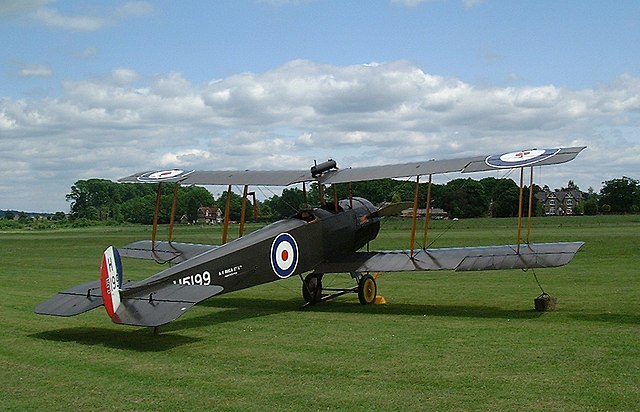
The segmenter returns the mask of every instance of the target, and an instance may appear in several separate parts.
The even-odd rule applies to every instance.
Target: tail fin
[[[113,317],[121,302],[120,295],[120,289],[122,285],[122,263],[117,249],[111,246],[104,251],[101,267],[101,272],[100,283],[103,302],[107,312],[110,317]]]

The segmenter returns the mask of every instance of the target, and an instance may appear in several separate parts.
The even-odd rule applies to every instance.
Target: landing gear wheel
[[[322,294],[322,274],[310,274],[305,277],[302,286],[302,294],[305,301],[309,303],[314,303],[320,301]]]
[[[377,293],[377,286],[375,281],[372,276],[367,274],[361,277],[358,283],[358,297],[361,304],[365,305],[369,304],[374,303]]]

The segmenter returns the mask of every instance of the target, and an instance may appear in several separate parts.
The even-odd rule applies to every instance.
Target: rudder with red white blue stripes
[[[108,314],[112,319],[121,302],[120,295],[120,289],[122,285],[122,264],[118,250],[111,246],[104,251],[101,267],[101,272],[100,283],[103,302]]]

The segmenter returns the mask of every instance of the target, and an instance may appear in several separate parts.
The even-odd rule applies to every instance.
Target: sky
[[[640,1],[376,0],[295,0],[147,1],[4,0],[0,1],[0,163],[0,209],[49,212],[70,211],[65,196],[77,180],[93,178],[116,179],[136,172],[174,167],[207,170],[247,169],[306,170],[316,161],[334,158],[342,168],[499,153],[531,148],[588,146],[573,163],[535,169],[534,182],[557,189],[572,180],[582,189],[600,190],[604,181],[626,176],[640,180]],[[462,176],[454,174],[440,177],[442,182]],[[501,172],[494,177],[514,177]]]

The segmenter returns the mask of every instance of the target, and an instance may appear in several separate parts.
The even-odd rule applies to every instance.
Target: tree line
[[[70,214],[73,219],[125,222],[152,224],[155,208],[157,184],[117,183],[103,179],[77,180],[66,197],[71,204]],[[453,180],[445,184],[432,184],[432,206],[446,210],[452,217],[467,218],[486,216],[500,217],[517,216],[519,189],[514,180],[489,177],[478,181],[470,178]],[[333,191],[331,187],[321,187],[315,182],[307,188],[306,192],[297,187],[285,188],[282,192],[262,201],[258,201],[259,214],[263,220],[274,220],[289,217],[305,206],[314,207],[320,204],[322,188],[324,202],[333,202]],[[350,185],[338,185],[336,194],[340,199],[348,198],[350,194],[366,198],[375,204],[389,202],[412,201],[414,197],[415,183],[411,181],[398,181],[391,178],[373,181],[357,182]],[[176,211],[177,219],[185,215],[190,222],[198,219],[198,208],[202,206],[225,208],[226,192],[216,199],[206,188],[195,186],[179,187]],[[159,223],[169,222],[173,196],[173,185],[162,185]],[[231,193],[230,220],[240,220],[242,197],[235,192]],[[426,208],[427,183],[421,183],[419,207]],[[525,187],[524,194],[525,213],[528,206],[529,189]],[[247,199],[248,211],[253,206]]]
[[[148,224],[152,223],[154,214],[157,188],[157,184],[117,183],[103,179],[78,180],[65,197],[70,203],[70,223],[74,225],[98,221],[114,223],[125,222]],[[456,179],[444,184],[432,184],[432,206],[446,210],[451,217],[466,218],[491,216],[496,217],[518,216],[519,186],[511,179],[489,177],[480,180],[466,179]],[[604,181],[602,188],[598,193],[590,187],[583,195],[583,200],[576,210],[579,214],[640,214],[640,181],[626,177]],[[415,186],[414,181],[399,181],[391,179],[384,179],[336,186],[339,199],[348,198],[350,194],[366,198],[376,205],[387,202],[413,201]],[[299,187],[286,188],[280,193],[257,203],[261,220],[271,221],[291,216],[305,206],[314,207],[320,204],[320,187],[315,183],[307,187],[306,193]],[[195,186],[184,186],[178,191],[176,219],[185,216],[190,222],[198,219],[198,209],[202,206],[225,208],[226,192],[216,199],[206,188]],[[162,185],[159,223],[169,223],[173,195],[173,185]],[[236,221],[240,219],[242,200],[240,188],[231,194],[230,219]],[[16,224],[32,221],[26,213],[3,211],[0,225],[12,222]],[[36,220],[44,225],[44,220],[61,223],[67,221],[65,212],[59,212],[47,217],[39,216]],[[421,183],[420,187],[419,208],[426,208],[427,183]],[[332,187],[323,187],[324,201],[329,203],[333,201]],[[544,212],[542,206],[534,198],[533,216],[541,216]],[[527,215],[529,188],[525,186],[523,206]],[[557,190],[581,190],[570,180],[568,185]],[[247,215],[251,216],[252,202],[247,201]],[[543,190],[534,184],[534,193]]]
[[[590,190],[591,194],[585,202],[585,214],[596,214],[600,213],[609,214],[635,214],[640,213],[640,181],[624,176],[621,178],[614,179],[603,182],[603,186],[599,194],[595,194],[591,188]]]
[[[127,222],[149,224],[153,222],[158,186],[154,184],[118,183],[104,179],[78,180],[71,188],[71,192],[66,195],[66,199],[71,202],[70,215],[73,219],[81,219],[105,221]],[[185,214],[189,220],[196,220],[198,207],[216,204],[213,195],[205,188],[193,186],[179,188],[176,209],[179,214],[178,218]],[[159,221],[163,223],[169,222],[173,196],[173,187],[169,185],[162,185]]]

